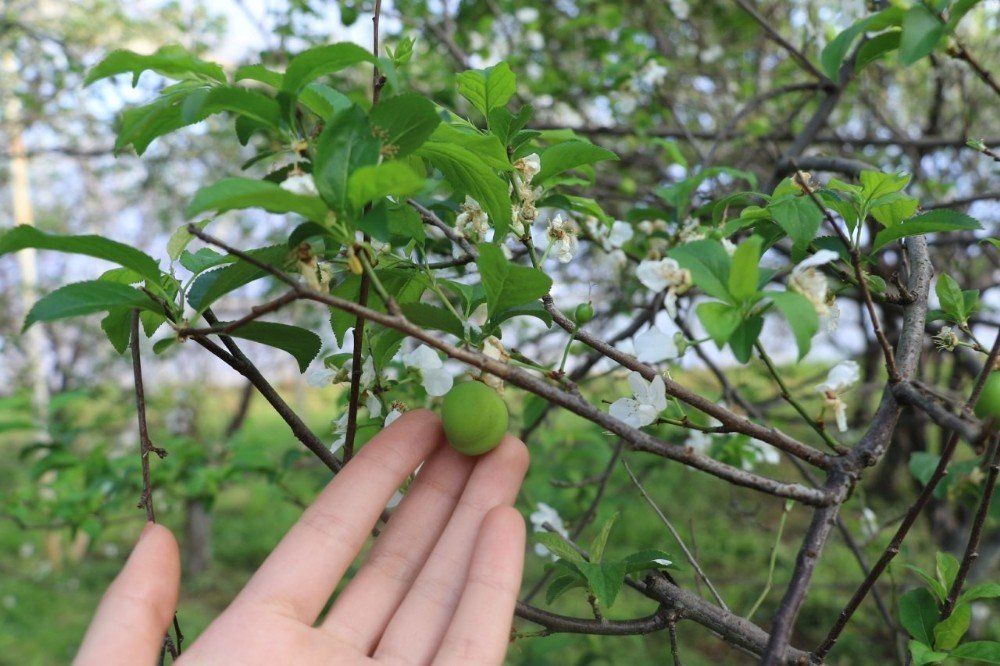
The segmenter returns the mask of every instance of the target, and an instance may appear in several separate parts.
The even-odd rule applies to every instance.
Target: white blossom
[[[634,338],[634,345],[637,359],[645,363],[656,363],[664,360],[679,357],[679,352],[673,336],[668,335],[658,327],[654,325]]]
[[[460,212],[455,221],[455,225],[458,232],[464,236],[479,239],[490,229],[488,217],[481,207],[478,201],[467,195],[464,202],[460,207]]]
[[[658,375],[648,382],[637,372],[633,371],[628,375],[628,383],[633,393],[633,398],[621,398],[615,401],[609,408],[610,415],[633,427],[640,428],[653,423],[657,417],[667,406],[665,383],[662,376]]]
[[[736,250],[736,245],[726,238],[721,239],[721,244],[728,255],[731,257],[733,256]]]
[[[540,170],[540,156],[536,153],[532,153],[515,161],[513,165],[516,170],[521,173],[525,183],[530,183],[533,178]]]
[[[367,392],[365,399],[365,405],[369,413],[369,415],[372,419],[376,419],[381,415],[382,407],[381,401],[379,399],[373,392]]]
[[[340,371],[332,369],[323,366],[318,368],[313,368],[306,372],[305,378],[308,385],[317,388],[322,388],[331,384],[338,375]]]
[[[638,75],[639,81],[647,88],[654,88],[660,84],[666,77],[670,70],[658,61],[654,59],[647,62],[640,71]]]
[[[443,363],[438,354],[428,347],[421,345],[403,357],[403,361],[405,365],[420,372],[423,386],[430,396],[442,396],[450,390],[453,384],[453,377],[443,368]]]
[[[678,240],[680,244],[684,244],[706,238],[706,233],[697,219],[690,218],[685,221],[684,226],[678,231]]]
[[[757,439],[751,439],[748,448],[754,454],[755,460],[753,461],[745,460],[742,467],[747,471],[752,470],[756,464],[764,463],[766,464],[775,465],[780,462],[780,454],[776,448],[769,444]]]
[[[547,235],[550,242],[549,250],[551,250],[560,263],[569,263],[578,247],[577,230],[573,222],[560,214],[556,214],[554,218],[550,219]]]
[[[788,288],[806,297],[812,304],[818,315],[822,316],[828,314],[829,310],[828,295],[828,284],[826,276],[820,271],[819,267],[839,258],[838,254],[831,250],[820,250],[794,267],[787,281]]]
[[[848,360],[840,363],[831,369],[825,382],[816,386],[817,391],[821,392],[824,402],[824,409],[829,409],[834,413],[838,428],[842,433],[847,430],[846,404],[842,401],[841,396],[860,379],[860,369],[856,361]]]
[[[333,422],[333,433],[335,437],[330,447],[330,452],[335,454],[345,445],[346,439],[346,432],[349,413],[346,409],[339,419]]]
[[[613,224],[608,235],[608,244],[614,248],[620,248],[632,239],[634,235],[634,231],[631,224],[617,219]]]
[[[713,442],[713,438],[710,434],[700,430],[691,430],[683,445],[699,453],[707,453]]]
[[[673,317],[676,313],[676,302],[677,296],[687,291],[693,282],[689,271],[681,268],[677,261],[671,258],[664,258],[659,260],[645,260],[640,263],[636,271],[636,275],[641,283],[648,288],[656,292],[667,290],[665,301],[665,306],[668,312]]]
[[[546,503],[538,502],[536,506],[536,510],[529,515],[529,519],[532,524],[534,532],[544,532],[548,531],[544,526],[547,522],[557,533],[568,538],[568,532],[561,517],[555,509]],[[550,551],[543,544],[535,544],[535,550],[536,554],[542,557],[548,555]]]
[[[318,196],[318,192],[311,174],[306,174],[301,172],[290,176],[281,183],[280,187],[285,190],[299,195],[310,196]]]
[[[668,3],[670,10],[679,21],[686,21],[690,15],[690,8],[688,4],[685,0],[669,0]]]
[[[510,357],[499,339],[491,335],[484,340],[483,352],[485,356],[493,360],[503,363],[507,363]],[[490,373],[483,372],[482,379],[486,385],[502,393],[504,386],[503,380],[499,377]]]
[[[866,537],[870,539],[874,538],[879,533],[879,523],[876,515],[874,511],[868,507],[863,507],[861,511],[861,528]]]
[[[394,406],[386,416],[384,423],[384,427],[388,427],[399,418],[401,417],[403,413],[400,408]]]

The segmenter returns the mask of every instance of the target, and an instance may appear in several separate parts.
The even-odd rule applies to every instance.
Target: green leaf
[[[734,300],[728,290],[731,259],[719,241],[712,239],[703,239],[678,246],[669,251],[668,255],[677,261],[680,266],[691,273],[693,284],[707,294],[728,302]]]
[[[798,360],[802,359],[809,352],[812,340],[819,328],[819,318],[813,305],[807,298],[798,293],[790,291],[778,292],[769,291],[764,294],[769,297],[785,318],[791,329],[795,338],[798,350]]]
[[[180,255],[179,260],[182,266],[193,273],[197,274],[209,268],[215,267],[225,263],[230,263],[235,260],[235,257],[221,254],[210,248],[204,247],[193,253],[184,249]]]
[[[1000,664],[1000,643],[992,641],[973,641],[958,646],[950,653],[952,657],[984,662],[992,664]]]
[[[281,120],[281,108],[276,100],[257,91],[233,86],[222,87],[213,87],[206,95],[192,96],[188,98],[182,108],[181,120],[187,123],[193,123],[204,119],[211,115],[227,111],[253,119],[262,125],[277,130]]]
[[[935,596],[938,602],[943,602],[947,595],[947,590],[936,578],[917,566],[908,564],[906,567],[918,575],[924,582]]]
[[[464,123],[442,123],[437,127],[429,138],[428,142],[452,144],[464,149],[476,157],[483,165],[500,172],[509,172],[513,171],[507,151],[502,142],[494,135],[484,133],[472,126]]]
[[[983,0],[957,0],[949,6],[948,15],[948,21],[946,27],[946,32],[950,34],[954,31],[958,24],[966,14]]]
[[[505,106],[516,91],[516,78],[506,62],[501,62],[494,66],[480,70],[468,70],[456,76],[459,93],[468,100],[484,117],[488,117],[492,109]]]
[[[269,273],[248,262],[238,259],[230,266],[204,273],[197,278],[188,293],[188,300],[192,307],[200,311],[208,307],[220,297]],[[280,268],[288,252],[288,248],[283,245],[248,250],[247,254],[265,264]]]
[[[93,257],[109,261],[134,271],[148,281],[151,286],[158,285],[161,273],[157,262],[150,256],[131,246],[96,235],[65,236],[45,233],[29,225],[19,225],[0,236],[0,256],[28,248],[56,251]]]
[[[435,106],[429,99],[417,94],[407,93],[383,100],[370,112],[369,121],[373,133],[382,139],[382,153],[388,157],[397,159],[408,155],[421,146],[434,132],[441,121]]]
[[[975,600],[996,598],[1000,597],[1000,584],[996,583],[981,583],[966,589],[959,597],[959,602],[970,602]]]
[[[487,243],[479,243],[477,247],[479,255],[476,261],[485,291],[488,310],[491,315],[519,305],[529,303],[547,294],[552,285],[552,279],[540,270],[530,267],[514,264],[507,260],[498,246]]]
[[[611,151],[583,140],[572,140],[556,144],[544,150],[540,155],[540,172],[533,177],[532,184],[537,185],[542,183],[549,178],[571,169],[605,160],[618,160],[617,155]]]
[[[897,193],[877,199],[878,204],[871,207],[870,214],[884,227],[890,227],[895,226],[912,217],[920,204],[916,198]]]
[[[912,476],[925,486],[930,479],[939,463],[940,457],[934,454],[926,452],[914,452],[911,456],[908,467]]]
[[[676,568],[669,554],[661,550],[649,549],[631,554],[622,561],[626,568],[626,574],[632,574],[655,569]]]
[[[297,95],[305,85],[323,76],[337,72],[352,65],[363,62],[375,63],[376,59],[369,51],[353,43],[347,42],[317,47],[305,51],[292,58],[285,71],[282,87],[284,91]]]
[[[742,315],[739,309],[726,303],[713,301],[700,303],[695,310],[698,317],[706,331],[721,350],[742,322]]]
[[[119,354],[123,354],[128,349],[131,333],[131,309],[126,307],[117,307],[109,310],[107,315],[101,320],[101,327],[114,348]]]
[[[28,313],[23,328],[26,329],[36,322],[50,321],[110,310],[117,307],[148,309],[156,311],[161,307],[142,292],[132,287],[113,282],[96,280],[69,284],[53,291],[36,302]]]
[[[346,95],[326,85],[317,83],[311,83],[301,90],[299,94],[299,102],[326,122],[330,120],[337,114],[351,107],[353,103]]]
[[[586,587],[586,580],[580,576],[571,574],[564,574],[553,579],[549,585],[546,592],[546,603],[550,604],[568,590],[577,587]]]
[[[313,175],[318,190],[330,208],[336,211],[344,211],[348,203],[348,184],[351,173],[363,166],[375,164],[378,160],[380,145],[378,140],[372,135],[365,115],[356,105],[337,114],[324,129],[317,140],[313,166]]]
[[[932,594],[926,588],[916,588],[905,593],[900,599],[900,622],[913,638],[927,645],[933,645],[934,628],[938,621],[939,615],[937,604]]]
[[[283,74],[269,69],[260,63],[238,67],[234,73],[233,80],[237,82],[244,80],[252,80],[264,83],[269,86],[275,89],[282,88]]]
[[[902,64],[908,66],[930,54],[945,33],[945,26],[940,19],[921,3],[916,3],[906,11],[902,24],[902,32],[899,49]]]
[[[163,92],[160,97],[148,104],[128,109],[123,112],[114,151],[119,152],[127,146],[132,145],[138,155],[142,155],[151,143],[157,138],[204,119],[184,112],[186,105],[198,105],[201,99],[209,94],[209,89],[201,85],[193,87],[183,87],[169,92]]]
[[[514,317],[523,316],[531,316],[536,318],[545,323],[546,327],[552,327],[552,319],[551,315],[545,308],[540,301],[532,301],[532,302],[504,309],[493,314],[489,318],[488,327],[497,327],[503,322]]]
[[[238,327],[229,332],[230,336],[263,344],[283,350],[292,355],[298,363],[301,372],[305,372],[311,362],[318,354],[322,345],[320,337],[311,331],[302,328],[281,323],[260,321],[252,321]],[[225,325],[226,321],[219,324]]]
[[[881,230],[876,236],[872,246],[872,252],[876,252],[890,242],[905,237],[930,233],[964,230],[974,230],[982,228],[979,222],[965,214],[946,209],[936,209],[924,213],[895,226]]]
[[[967,604],[959,604],[954,607],[951,615],[937,624],[934,628],[934,649],[939,650],[950,650],[956,647],[968,630],[971,622],[971,606]]]
[[[589,552],[591,562],[603,562],[604,558],[604,554],[610,533],[620,516],[620,512],[616,512],[603,523],[600,530],[591,543]]]
[[[859,72],[868,65],[880,59],[890,52],[899,48],[901,32],[894,30],[874,36],[863,43],[859,49],[857,58],[855,64],[855,71]]]
[[[168,240],[166,248],[169,257],[172,262],[178,260],[190,242],[194,237],[188,230],[187,225],[180,226],[173,232]],[[196,224],[199,229],[203,229],[208,224],[210,220],[204,220]]]
[[[543,545],[556,556],[573,563],[584,563],[583,557],[574,549],[558,534],[551,532],[542,532],[534,535],[535,541]]]
[[[404,203],[396,204],[383,200],[373,206],[357,223],[357,228],[379,241],[403,244],[412,240],[422,245],[426,239],[426,231],[419,215],[414,209]]]
[[[416,302],[403,305],[401,309],[406,317],[413,323],[426,329],[440,330],[452,334],[460,339],[464,339],[464,329],[461,321],[448,310],[426,303]]]
[[[949,657],[949,654],[944,652],[937,652],[933,650],[928,646],[916,640],[912,640],[907,643],[913,660],[912,662],[913,666],[922,666],[926,664],[938,663]]]
[[[378,200],[387,196],[405,197],[419,190],[424,185],[424,179],[404,162],[393,161],[375,165],[362,166],[349,175],[347,189],[347,196],[351,206],[356,210],[360,210],[366,203]]]
[[[839,78],[839,71],[848,52],[856,40],[865,32],[875,19],[874,15],[860,20],[843,31],[825,46],[821,54],[820,60],[823,71],[831,79],[836,82]]]
[[[758,339],[763,326],[763,317],[759,316],[753,316],[741,323],[730,337],[729,342],[730,347],[735,357],[739,362],[744,364],[748,362],[752,354],[754,345]]]
[[[576,565],[587,579],[588,586],[601,605],[605,608],[610,608],[616,599],[622,586],[625,575],[625,564],[621,562],[603,563],[581,562]]]
[[[499,240],[506,235],[511,219],[511,209],[507,181],[498,177],[491,168],[483,164],[479,156],[460,146],[436,141],[427,141],[417,152],[441,172],[450,185],[461,195],[467,194],[476,200],[487,214]]]
[[[771,202],[766,208],[773,218],[782,229],[793,240],[793,253],[804,253],[815,236],[823,218],[823,212],[809,196],[790,195]]]
[[[315,222],[322,222],[326,219],[327,208],[323,201],[317,197],[302,195],[285,190],[275,183],[269,181],[240,178],[227,178],[199,189],[184,214],[189,218],[212,210],[218,214],[235,209],[258,208],[277,214],[295,213]]]
[[[862,170],[859,175],[859,181],[862,187],[861,194],[863,200],[868,204],[882,197],[902,191],[910,181],[911,175],[901,172],[891,173],[869,170]]]
[[[180,79],[194,77],[211,79],[222,83],[226,81],[225,73],[218,64],[199,59],[179,45],[171,44],[162,47],[150,55],[142,55],[126,50],[114,50],[88,72],[83,85],[87,86],[98,80],[123,73],[133,74],[132,87],[136,86],[142,73],[146,71],[153,71],[169,78]]]
[[[936,554],[936,574],[939,581],[945,589],[950,589],[954,582],[958,572],[960,565],[957,559],[949,553],[939,551]]]
[[[759,236],[753,236],[739,244],[734,253],[732,259],[728,283],[728,291],[736,301],[742,301],[752,298],[757,294],[757,288],[759,280],[759,266],[763,239]]]
[[[407,303],[418,302],[428,286],[427,278],[420,272],[412,268],[390,267],[376,269],[376,274],[389,294],[391,294],[398,304],[403,308]],[[335,308],[331,312],[330,323],[339,345],[343,347],[345,332],[356,324],[356,316]],[[357,301],[360,289],[360,276],[351,275],[332,289],[332,294],[348,300]],[[369,297],[369,307],[380,312],[386,312],[385,303],[373,292]]]

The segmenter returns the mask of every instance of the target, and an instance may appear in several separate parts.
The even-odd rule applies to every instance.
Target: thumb
[[[133,664],[156,664],[164,636],[173,618],[177,603],[180,575],[180,563],[177,543],[171,532],[161,525],[148,522],[140,536],[137,544],[121,572],[112,583],[102,599],[74,662],[74,666]]]

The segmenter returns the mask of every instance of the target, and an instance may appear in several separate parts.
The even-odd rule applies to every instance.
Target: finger
[[[522,578],[526,535],[524,520],[518,511],[510,507],[497,507],[489,512],[483,521],[476,544],[466,586],[453,619],[433,663],[437,666],[481,666],[502,664],[510,639],[510,630],[517,596]]]
[[[387,502],[404,480],[445,439],[438,417],[427,410],[415,410],[404,415],[370,441],[337,475],[285,536],[234,601],[234,605],[253,604],[309,624],[313,623],[362,546]]]
[[[149,522],[141,534],[136,546],[122,570],[109,587],[100,603],[74,662],[76,666],[108,666],[156,663],[163,644],[163,639],[172,620],[177,605],[180,575],[180,563],[177,543],[168,528]]]
[[[528,458],[526,446],[514,437],[507,436],[499,447],[479,459],[452,517],[410,590],[389,624],[375,652],[376,659],[384,658],[393,663],[427,663],[435,653],[449,625],[465,584],[476,540],[484,516],[494,507],[513,504],[527,468]]]
[[[451,516],[475,464],[475,459],[461,454],[450,447],[439,448],[421,469],[414,484],[395,512],[364,564],[344,590],[340,593],[322,625],[323,630],[358,649],[363,654],[370,654],[431,552]]]

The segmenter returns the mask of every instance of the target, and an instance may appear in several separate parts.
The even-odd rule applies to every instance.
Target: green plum
[[[974,409],[976,415],[982,419],[992,418],[1000,420],[1000,371],[994,370],[988,377]]]
[[[444,396],[441,413],[446,438],[452,447],[461,453],[472,456],[480,455],[493,449],[499,444],[508,427],[508,410],[503,400],[493,389],[478,381],[471,381],[456,385]]]

